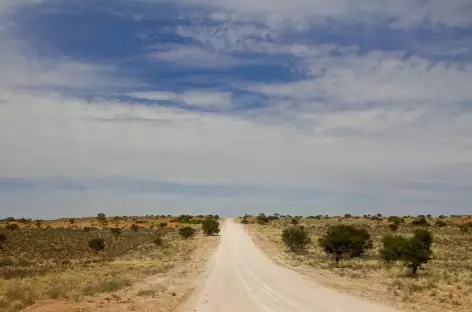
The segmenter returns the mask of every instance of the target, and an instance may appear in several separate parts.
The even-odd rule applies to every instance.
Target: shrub
[[[249,217],[247,216],[249,215],[245,214],[241,221],[241,224],[248,224],[249,223],[247,219]]]
[[[83,231],[86,232],[90,232],[91,230],[91,228],[86,226],[86,227],[83,228]]]
[[[11,223],[7,224],[5,228],[11,231],[18,230],[19,228],[18,224],[14,223]]]
[[[299,220],[296,218],[292,218],[291,220],[291,224],[294,225],[298,225],[299,224]]]
[[[202,223],[202,227],[204,234],[209,236],[218,234],[220,230],[218,221],[212,218],[206,218]]]
[[[329,227],[326,234],[323,237],[319,238],[319,244],[327,254],[331,254],[334,258],[338,267],[341,258],[350,257],[359,257],[368,249],[373,247],[370,235],[367,230],[350,225],[338,224]]]
[[[158,235],[153,239],[153,243],[157,246],[161,246],[163,244],[163,240],[162,235]]]
[[[256,222],[259,224],[264,225],[268,224],[269,220],[269,218],[263,213],[259,214],[256,218]]]
[[[105,246],[105,242],[104,239],[100,238],[96,238],[89,240],[88,243],[89,248],[93,249],[96,253],[97,252],[104,250]]]
[[[412,269],[412,274],[415,275],[420,266],[428,262],[431,258],[432,253],[431,248],[433,241],[432,233],[424,229],[419,229],[414,232],[414,236],[410,238],[406,238],[401,236],[385,236],[383,239],[383,247],[380,251],[382,259],[388,262],[402,260]]]
[[[122,229],[118,227],[114,227],[116,228],[111,228],[110,230],[111,234],[115,237],[117,237],[122,233]]]
[[[382,240],[383,246],[380,250],[380,255],[382,259],[388,263],[394,261],[401,260],[402,254],[402,249],[407,243],[407,239],[402,236],[385,235]]]
[[[7,242],[7,236],[5,234],[1,233],[0,234],[0,250],[3,249],[4,244]]]
[[[41,228],[42,221],[40,220],[36,220],[35,222],[35,226],[38,228]]]
[[[106,220],[106,215],[103,213],[98,213],[97,216],[97,220],[100,222],[102,222]]]
[[[392,223],[388,224],[389,229],[393,232],[396,232],[397,231],[399,227],[398,223]]]
[[[396,216],[392,216],[388,217],[388,219],[389,222],[399,224],[404,223],[404,219],[400,217]]]
[[[178,232],[181,237],[181,238],[185,239],[189,239],[194,237],[196,234],[196,229],[190,226],[186,226],[181,228],[180,228]]]
[[[134,232],[138,232],[140,228],[139,227],[138,225],[134,224],[133,223],[130,227],[130,229]]]
[[[439,227],[443,227],[447,225],[447,223],[442,220],[437,220],[435,223],[435,225]]]
[[[68,220],[70,224],[74,224],[75,223],[75,219],[73,218],[69,218],[69,220]]]
[[[352,215],[348,213],[347,212],[344,216],[345,219],[348,219],[352,217]]]
[[[311,240],[308,233],[303,226],[296,226],[298,225],[284,229],[282,233],[282,239],[286,246],[293,252],[297,252],[304,251]]]
[[[429,226],[429,224],[424,216],[420,216],[416,218],[414,218],[416,219],[412,221],[411,224],[417,226]]]
[[[159,225],[160,228],[164,228],[168,226],[168,223],[166,222],[160,222]]]

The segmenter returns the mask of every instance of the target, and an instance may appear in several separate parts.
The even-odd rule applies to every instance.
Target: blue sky
[[[206,0],[196,1],[120,0],[82,1],[37,0],[3,0],[0,9],[0,216],[53,217],[107,214],[217,213],[230,216],[262,211],[298,214],[360,214],[471,213],[472,194],[472,5],[466,0],[443,1],[437,0],[298,0],[290,1]]]

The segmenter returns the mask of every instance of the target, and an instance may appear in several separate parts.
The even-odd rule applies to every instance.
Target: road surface
[[[236,224],[231,220],[226,220],[222,229],[222,241],[214,257],[208,277],[201,291],[197,293],[184,304],[179,311],[186,312],[290,312],[399,312],[398,310],[362,299],[337,292],[314,283],[296,272],[276,265],[259,250],[240,224]]]

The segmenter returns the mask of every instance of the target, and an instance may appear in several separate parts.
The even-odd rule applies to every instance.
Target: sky
[[[225,217],[260,212],[298,215],[382,213],[386,215],[445,214],[472,213],[472,3],[468,0],[252,0],[1,0],[0,5],[0,217],[48,218],[90,216],[102,212],[108,215],[191,214],[217,213]]]

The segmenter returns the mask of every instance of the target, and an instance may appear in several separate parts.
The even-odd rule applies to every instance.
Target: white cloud
[[[216,51],[195,46],[179,45],[167,45],[160,51],[154,52],[151,54],[151,58],[161,61],[173,63],[179,66],[197,68],[211,68],[237,65],[242,63],[231,56],[219,53]]]
[[[223,92],[201,91],[189,91],[177,93],[178,92],[152,91],[142,91],[131,93],[130,95],[137,98],[161,101],[172,101],[183,102],[189,106],[202,107],[214,107],[227,108],[231,107],[232,96],[230,92]]]

